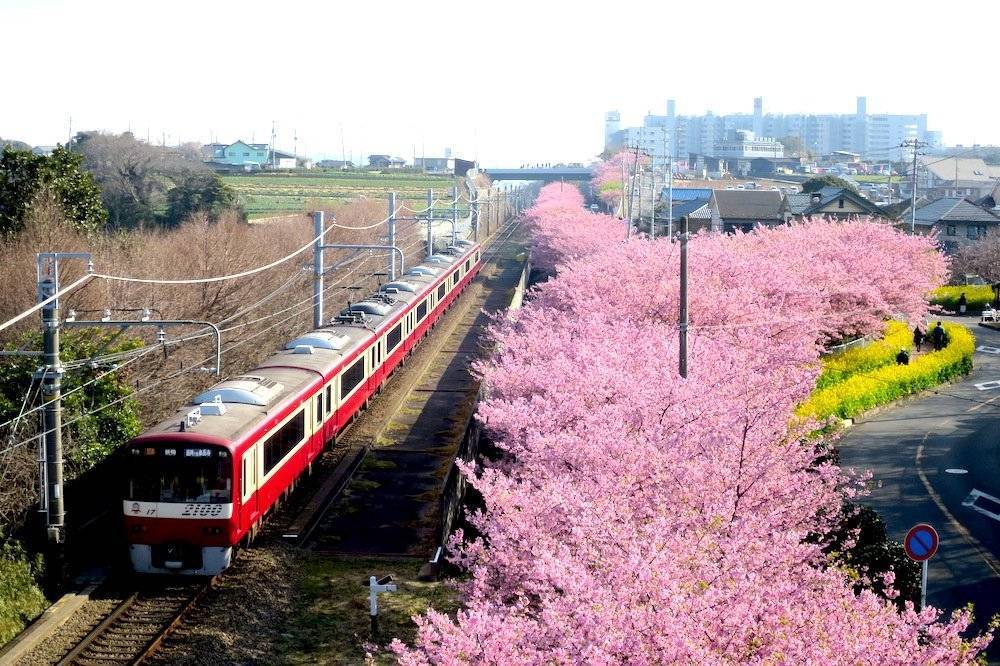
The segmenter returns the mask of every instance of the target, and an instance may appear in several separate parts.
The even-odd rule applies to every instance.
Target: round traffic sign
[[[928,560],[936,553],[939,542],[939,535],[932,526],[922,523],[914,526],[907,532],[903,543],[906,554],[910,559],[920,562]]]

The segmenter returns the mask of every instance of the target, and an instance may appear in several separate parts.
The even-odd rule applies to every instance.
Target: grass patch
[[[372,456],[367,456],[362,464],[362,469],[369,470],[378,470],[393,469],[398,466],[394,461],[377,459]]]
[[[948,309],[958,311],[958,300],[963,292],[966,296],[968,311],[976,311],[981,310],[993,300],[994,296],[992,289],[989,285],[966,285],[962,286],[945,286],[935,289],[932,293],[931,303]]]
[[[279,644],[282,664],[360,664],[365,662],[365,644],[371,642],[367,585],[362,585],[371,574],[380,577],[391,574],[398,586],[398,592],[379,595],[380,639],[373,643],[381,648],[375,655],[375,663],[382,664],[396,663],[384,650],[394,637],[410,644],[415,638],[417,632],[411,616],[423,613],[429,606],[443,612],[454,612],[458,606],[456,591],[444,582],[420,582],[416,580],[422,561],[409,559],[372,559],[307,555],[302,560],[292,616],[284,630]]]
[[[222,177],[223,181],[236,191],[240,204],[251,218],[265,217],[276,214],[303,212],[321,205],[331,205],[360,197],[383,199],[391,192],[397,192],[397,202],[415,210],[426,206],[426,190],[434,190],[436,198],[448,197],[451,186],[458,186],[461,193],[465,191],[460,178],[416,174],[345,172],[330,171],[305,173],[266,173],[250,175],[231,175]],[[440,204],[442,212],[447,204]]]

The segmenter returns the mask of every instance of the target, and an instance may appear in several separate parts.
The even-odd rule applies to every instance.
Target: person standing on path
[[[918,324],[913,331],[913,342],[915,351],[922,351],[922,344],[926,336],[927,335],[923,332]]]
[[[944,348],[945,332],[940,321],[938,321],[935,327],[931,332],[931,336],[935,351],[939,351]]]

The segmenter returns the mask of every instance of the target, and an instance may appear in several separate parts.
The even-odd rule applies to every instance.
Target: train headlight
[[[222,531],[222,527],[211,527],[207,526],[203,528],[203,533],[209,535],[221,535]]]

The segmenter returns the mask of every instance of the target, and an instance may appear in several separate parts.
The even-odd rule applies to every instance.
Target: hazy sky
[[[678,113],[752,111],[752,97],[764,96],[765,112],[853,112],[856,95],[868,95],[868,112],[927,112],[931,129],[942,129],[946,144],[999,143],[994,67],[998,53],[991,37],[1000,14],[997,2],[902,0],[651,2],[464,1],[338,2],[179,0],[103,1],[0,0],[0,62],[4,63],[0,99],[0,136],[41,145],[65,140],[71,115],[73,130],[132,131],[141,138],[200,141],[269,140],[272,120],[278,123],[278,146],[291,151],[295,132],[300,153],[340,157],[342,129],[348,153],[436,154],[450,145],[458,156],[478,156],[486,167],[528,162],[584,161],[603,149],[603,113],[618,108],[625,124],[638,124],[647,110],[663,114],[667,97],[676,98]]]

